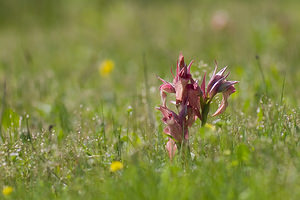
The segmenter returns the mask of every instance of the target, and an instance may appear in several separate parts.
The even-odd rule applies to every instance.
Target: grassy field
[[[300,24],[300,4],[297,0],[277,1],[208,1],[136,1],[86,1],[72,0],[60,1],[32,0],[26,1],[0,1],[0,137],[0,199],[196,199],[300,199]],[[155,109],[160,103],[158,76],[172,82],[170,68],[175,69],[177,59],[180,52],[184,54],[186,61],[195,60],[191,70],[201,80],[204,72],[211,73],[216,59],[220,67],[229,65],[230,79],[240,81],[236,86],[237,92],[230,96],[229,105],[225,113],[218,117],[208,119],[209,126],[201,127],[199,119],[190,131],[191,158],[183,160],[178,156],[171,162],[165,149],[168,138],[163,132],[160,112]],[[99,65],[110,59],[115,68],[99,73]],[[110,171],[111,162],[119,160],[124,168],[115,172]],[[226,20],[220,25],[216,21],[220,15]],[[215,110],[221,99],[221,94],[211,109]]]

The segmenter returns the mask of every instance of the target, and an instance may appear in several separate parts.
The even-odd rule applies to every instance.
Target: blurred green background
[[[274,1],[244,0],[189,1],[129,0],[97,1],[63,0],[0,0],[0,96],[3,100],[3,86],[6,81],[5,109],[1,126],[0,169],[0,187],[10,184],[16,192],[14,197],[21,199],[30,191],[31,199],[54,198],[62,199],[87,197],[96,198],[100,195],[105,199],[124,198],[128,194],[134,199],[143,199],[152,195],[152,199],[196,198],[200,196],[207,199],[280,199],[287,196],[293,199],[299,198],[300,172],[299,162],[300,44],[300,4],[298,0]],[[192,73],[200,81],[204,73],[212,73],[216,60],[220,67],[228,65],[229,79],[239,81],[236,93],[230,96],[227,111],[217,119],[210,118],[213,129],[200,128],[199,122],[191,131],[191,148],[195,159],[186,167],[170,163],[164,149],[167,138],[162,135],[161,115],[154,108],[160,104],[158,75],[171,82],[170,68],[175,68],[180,51],[188,62],[193,59]],[[124,177],[121,173],[112,175],[108,170],[112,160],[124,161]],[[98,70],[104,60],[112,60],[114,68],[108,76],[102,76]],[[169,179],[176,183],[170,187]],[[216,103],[212,109],[218,108]]]
[[[109,94],[113,90],[125,100],[127,96],[139,92],[132,89],[143,83],[143,64],[147,65],[150,85],[156,87],[160,84],[156,79],[156,74],[164,77],[169,76],[170,68],[175,66],[178,53],[182,52],[188,61],[194,59],[197,66],[201,60],[209,66],[205,71],[212,71],[216,59],[220,66],[228,65],[231,72],[231,79],[240,80],[238,97],[242,104],[248,99],[252,103],[256,96],[264,92],[262,77],[255,56],[259,56],[262,69],[270,95],[276,99],[280,98],[283,81],[286,76],[286,85],[284,89],[284,98],[293,105],[299,105],[299,89],[298,85],[300,78],[299,62],[300,38],[300,5],[298,1],[132,1],[81,1],[77,0],[55,1],[38,0],[22,1],[13,0],[11,1],[0,1],[0,60],[1,80],[7,79],[9,102],[18,109],[25,110],[37,101],[45,101],[49,103],[60,93],[64,94],[67,102],[75,105],[82,101],[87,102],[110,98]],[[112,59],[115,63],[115,68],[109,80],[99,77],[98,66],[103,59]]]

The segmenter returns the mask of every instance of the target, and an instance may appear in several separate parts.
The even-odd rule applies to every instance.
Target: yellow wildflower
[[[99,72],[102,77],[106,77],[110,75],[114,68],[114,64],[115,65],[113,61],[111,60],[105,60],[100,64],[99,68]]]
[[[228,149],[223,152],[225,156],[226,154],[228,157],[231,153],[232,152]]]
[[[111,172],[115,172],[119,170],[123,169],[123,164],[119,161],[113,161],[110,166],[110,170]]]
[[[205,127],[213,131],[217,130],[216,129],[216,127],[214,125],[210,124],[206,123],[208,124],[205,124]]]
[[[13,188],[10,186],[5,186],[2,191],[2,193],[4,196],[8,196],[13,192]]]

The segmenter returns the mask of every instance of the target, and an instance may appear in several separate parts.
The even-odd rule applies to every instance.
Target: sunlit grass
[[[68,1],[58,4],[52,3],[38,4],[33,0],[31,4],[0,3],[0,106],[1,126],[0,157],[0,186],[2,191],[0,199],[197,199],[300,199],[300,154],[299,145],[300,137],[299,82],[300,78],[299,63],[299,3],[295,1],[278,2],[244,1],[239,3],[231,1],[159,2],[118,1],[111,3]],[[170,68],[175,70],[177,54],[183,52],[187,60],[195,60],[191,71],[200,82],[203,74],[211,72],[214,67],[214,59],[218,60],[220,66],[229,65],[231,80],[238,80],[237,92],[230,96],[228,109],[217,119],[209,117],[208,122],[203,128],[198,121],[190,131],[190,142],[191,158],[185,161],[176,155],[171,163],[164,148],[168,139],[163,133],[160,113],[154,109],[160,104],[158,75],[170,82]],[[211,110],[216,110],[223,97],[217,95]],[[216,21],[222,15],[226,15],[226,23]]]

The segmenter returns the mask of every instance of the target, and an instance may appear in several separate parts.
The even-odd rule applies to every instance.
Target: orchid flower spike
[[[164,129],[165,134],[169,136],[169,139],[166,145],[166,149],[171,160],[175,156],[177,149],[183,148],[181,144],[188,144],[189,134],[189,126],[190,128],[198,117],[202,121],[203,126],[206,122],[209,110],[209,106],[216,94],[221,93],[223,94],[223,98],[221,104],[213,116],[219,115],[225,111],[228,104],[227,98],[236,91],[234,85],[239,81],[230,81],[226,80],[230,73],[225,74],[227,67],[225,67],[218,72],[216,66],[206,88],[206,75],[205,73],[200,87],[197,82],[193,78],[191,72],[192,61],[187,65],[182,54],[180,54],[177,63],[175,76],[173,74],[173,81],[169,82],[159,77],[157,78],[162,81],[162,85],[159,87],[162,105],[157,108],[162,114],[162,122],[166,125]],[[167,93],[175,93],[175,101],[170,101],[176,105],[177,112],[170,110],[167,105]]]
[[[227,73],[225,76],[224,74],[227,68],[226,66],[222,69],[217,73],[216,74],[217,69],[217,65],[214,70],[213,74],[209,82],[208,83],[206,91],[205,90],[205,74],[203,80],[201,87],[201,90],[203,94],[203,98],[210,103],[214,97],[217,93],[221,93],[223,94],[223,98],[220,106],[216,112],[211,116],[214,116],[219,115],[225,111],[228,104],[227,100],[230,95],[235,92],[235,88],[234,85],[239,82],[237,81],[230,81],[226,80],[230,73]]]

